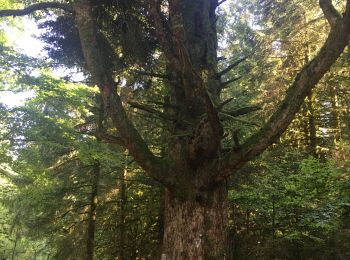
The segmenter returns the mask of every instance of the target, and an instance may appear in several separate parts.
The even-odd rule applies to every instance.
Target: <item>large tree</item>
[[[296,76],[276,111],[258,131],[240,143],[236,133],[232,133],[233,144],[230,149],[222,148],[222,141],[227,135],[222,126],[222,112],[224,105],[231,100],[222,101],[220,95],[223,88],[227,83],[223,81],[225,75],[246,58],[240,57],[225,69],[219,70],[217,26],[217,7],[225,1],[211,0],[176,0],[124,1],[120,0],[108,1],[76,0],[65,3],[43,2],[31,5],[19,10],[1,10],[0,16],[19,16],[26,15],[35,11],[49,8],[66,10],[66,16],[71,16],[78,31],[82,53],[85,67],[90,74],[94,84],[99,86],[105,107],[118,134],[113,140],[119,142],[134,158],[147,174],[165,187],[164,226],[164,234],[162,244],[162,259],[224,259],[226,254],[227,226],[226,184],[225,180],[266,149],[279,138],[288,126],[308,95],[341,54],[350,41],[350,0],[344,1],[344,9],[341,13],[333,6],[331,0],[320,0],[319,4],[330,26],[329,34],[324,44],[316,56],[307,63]],[[119,94],[118,90],[130,73],[161,78],[164,86],[163,109],[159,110],[130,100],[130,105],[157,115],[164,120],[169,136],[167,143],[161,153],[147,142],[140,128],[135,126],[126,112],[126,103]],[[245,107],[229,113],[234,117],[255,110],[257,107]],[[138,51],[128,51],[128,45],[138,45]],[[158,73],[148,70],[155,67],[162,68],[162,72]],[[123,38],[131,37],[130,41],[123,45]],[[149,49],[148,53],[142,55],[142,48]],[[113,138],[109,135],[102,134],[102,138]],[[124,34],[117,32],[118,25]],[[137,70],[141,65],[144,70]],[[104,10],[102,18],[100,10]]]

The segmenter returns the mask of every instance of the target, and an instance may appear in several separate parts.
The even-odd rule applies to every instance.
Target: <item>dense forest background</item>
[[[0,259],[84,259],[87,250],[93,250],[96,259],[158,259],[163,231],[163,189],[156,182],[145,175],[125,149],[121,148],[112,136],[102,138],[105,115],[97,89],[90,86],[87,76],[77,81],[73,74],[80,69],[77,64],[81,58],[73,30],[68,29],[62,35],[62,28],[70,28],[71,20],[63,15],[55,21],[49,18],[61,13],[39,12],[32,16],[42,29],[41,39],[45,44],[46,58],[30,57],[13,47],[4,29],[10,27],[21,27],[20,20],[12,18],[0,19],[0,93],[30,93],[32,97],[23,104],[13,107],[0,104]],[[292,124],[276,144],[227,180],[229,191],[229,227],[231,259],[350,259],[350,50],[349,46],[305,102]],[[221,94],[227,101],[224,128],[239,140],[261,126],[285,94],[285,86],[290,84],[301,67],[315,56],[327,35],[328,24],[315,0],[268,1],[230,0],[217,9],[221,61],[220,66],[224,68],[233,59],[248,57],[227,75],[227,84]],[[125,83],[120,96],[129,104],[127,113],[155,150],[162,154],[167,134],[162,116],[156,113],[161,105],[157,102],[165,90],[162,78],[140,73],[134,74],[134,67],[124,72]],[[143,39],[135,39],[135,33],[129,30],[121,41],[125,52],[136,52],[139,59],[148,59]],[[19,1],[1,1],[0,9],[17,7]],[[252,110],[239,116],[229,112],[248,107]],[[65,68],[72,73],[60,78],[54,73]],[[143,105],[142,100],[154,100],[147,106]],[[62,49],[69,50],[70,56],[62,55]],[[131,95],[139,103],[127,101]],[[232,139],[226,138],[226,146],[231,145]]]

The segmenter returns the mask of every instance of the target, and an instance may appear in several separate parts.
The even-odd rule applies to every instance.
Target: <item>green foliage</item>
[[[273,152],[263,158],[269,158],[268,162],[262,161],[257,170],[264,171],[253,175],[249,180],[245,181],[231,191],[230,198],[232,204],[233,215],[232,232],[235,233],[235,238],[238,245],[238,256],[247,255],[265,258],[275,257],[285,259],[293,259],[298,256],[309,257],[321,257],[326,255],[330,257],[335,254],[339,257],[346,257],[349,253],[349,249],[334,239],[335,234],[342,234],[342,239],[349,239],[348,234],[342,231],[345,223],[343,219],[344,213],[344,201],[348,200],[348,191],[346,194],[342,192],[344,184],[343,178],[349,178],[349,172],[335,166],[333,161],[323,162],[312,157],[302,159],[303,155],[293,152],[286,152],[282,157],[278,156],[272,161]]]

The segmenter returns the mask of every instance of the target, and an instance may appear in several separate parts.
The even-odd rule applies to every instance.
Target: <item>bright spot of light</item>
[[[17,48],[18,51],[23,53],[29,56],[36,57],[44,57],[48,55],[43,51],[44,45],[38,38],[41,32],[38,28],[36,24],[33,20],[23,17],[22,20],[23,25],[23,29],[20,29],[12,27],[5,27],[4,30],[10,43]]]
[[[2,91],[0,97],[0,103],[2,103],[11,108],[17,107],[23,105],[25,101],[29,99],[34,97],[35,95],[34,91],[26,91],[18,93],[16,93],[9,91]]]

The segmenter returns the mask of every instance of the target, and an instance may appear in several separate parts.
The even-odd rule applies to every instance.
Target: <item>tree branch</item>
[[[146,76],[154,77],[158,78],[169,79],[169,76],[162,74],[155,73],[151,72],[142,71],[138,70],[134,70],[135,73]]]
[[[237,117],[243,115],[260,110],[261,108],[262,107],[254,106],[249,106],[251,107],[246,107],[240,108],[236,110],[232,111],[222,111],[225,113],[234,117]]]
[[[217,111],[221,111],[224,106],[229,103],[234,99],[232,98],[230,98],[224,101],[220,104],[219,105],[216,109]]]
[[[218,7],[222,4],[228,0],[222,0],[218,2],[217,7]]]
[[[323,12],[323,13],[327,20],[330,25],[330,26],[334,26],[337,21],[341,19],[341,17],[340,13],[336,10],[332,3],[332,0],[319,0],[319,4]]]
[[[141,104],[137,102],[133,101],[128,101],[127,103],[132,107],[137,108],[144,111],[154,114],[158,116],[163,119],[171,121],[176,121],[176,119],[172,117],[171,116],[164,113],[155,109],[144,104]]]
[[[168,26],[166,21],[162,15],[160,8],[161,1],[157,0],[150,0],[149,3],[149,10],[155,26],[157,36],[163,49],[165,54],[170,60],[174,58],[175,53],[172,47],[173,45],[172,40],[170,34],[170,29]]]
[[[230,65],[226,68],[220,72],[217,73],[217,78],[219,78],[224,75],[226,74],[234,68],[238,66],[241,63],[247,59],[247,57],[243,57],[232,64]]]
[[[235,171],[239,169],[248,161],[260,154],[279,138],[287,128],[293,119],[295,114],[298,112],[305,99],[320,80],[336,61],[350,41],[350,0],[347,0],[347,10],[342,18],[332,27],[326,40],[316,57],[303,67],[303,69],[299,72],[291,86],[290,86],[284,99],[280,104],[277,110],[263,127],[256,133],[246,140],[239,150],[232,149],[230,153],[221,160],[221,164],[219,172],[219,176],[215,176],[217,181],[221,181]]]
[[[332,27],[336,24],[337,21],[341,19],[341,15],[340,14],[335,8],[332,3],[332,0],[319,0],[319,4],[327,20]]]
[[[48,9],[60,9],[69,12],[73,13],[73,9],[71,5],[62,3],[52,2],[44,2],[35,4],[28,6],[23,9],[0,10],[0,17],[15,16],[24,16],[32,13],[36,11]]]
[[[103,132],[96,132],[91,135],[95,136],[95,137],[100,139],[104,142],[112,144],[117,144],[124,147],[126,145],[123,142],[122,138],[121,138],[118,136],[111,135]]]
[[[232,83],[241,79],[243,77],[241,76],[239,77],[237,77],[232,79],[225,82],[222,82],[221,85],[221,89],[224,89],[228,87],[228,85]]]
[[[230,119],[244,124],[251,125],[255,126],[260,127],[260,125],[254,122],[249,121],[237,118],[236,116],[233,116],[225,112],[219,112],[219,115],[221,120]]]
[[[101,46],[97,40],[97,31],[92,14],[92,10],[90,5],[90,1],[82,0],[76,0],[74,7],[76,14],[76,23],[79,33],[81,44],[86,65],[92,76],[95,83],[99,86],[105,108],[117,129],[125,148],[129,150],[130,154],[134,157],[135,161],[145,170],[148,175],[165,185],[168,185],[166,177],[167,169],[164,161],[154,155],[150,150],[144,140],[129,119],[123,106],[120,97],[117,93],[112,69],[105,61],[106,51],[106,47]]]

